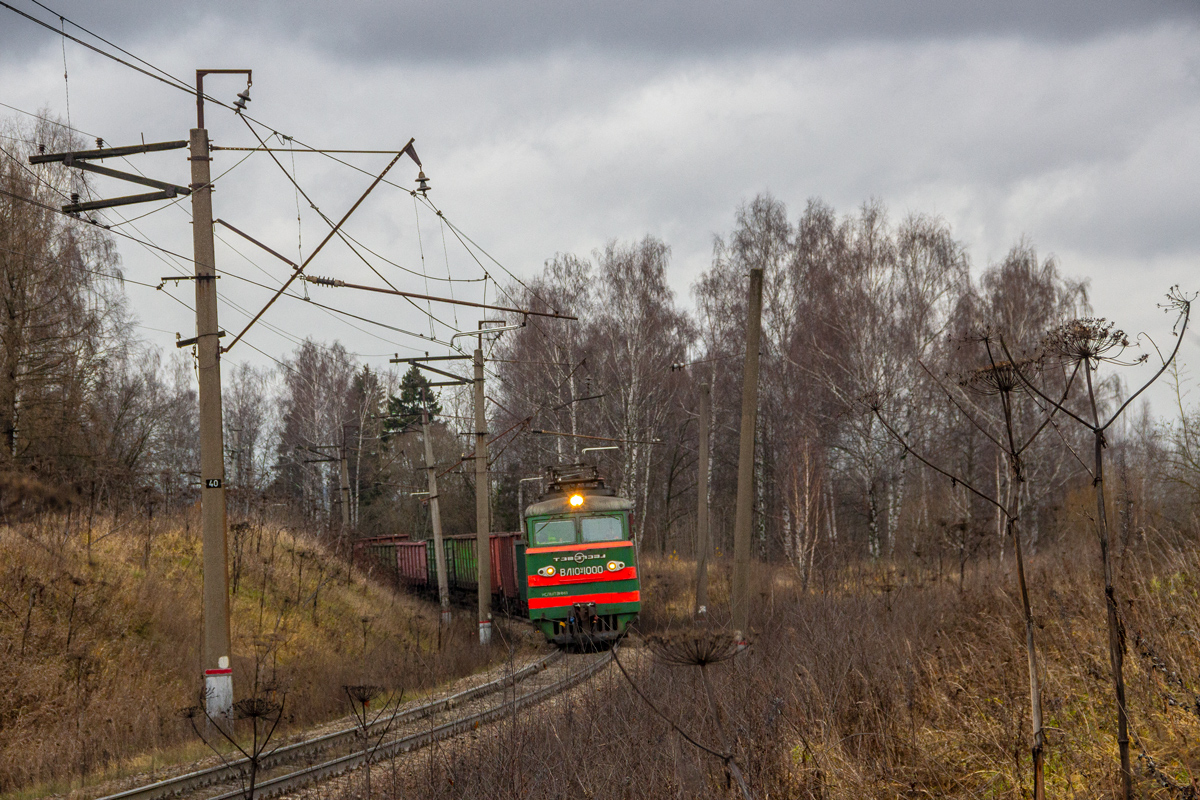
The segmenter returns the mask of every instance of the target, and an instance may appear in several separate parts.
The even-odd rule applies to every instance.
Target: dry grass
[[[757,796],[857,800],[864,798],[1023,798],[1032,795],[1027,684],[1022,623],[1007,568],[984,565],[971,574],[965,592],[949,581],[905,581],[901,569],[880,567],[874,579],[861,568],[827,593],[801,594],[786,570],[762,570],[758,576],[755,643],[746,653],[708,668],[736,742],[736,756]],[[526,710],[487,736],[450,743],[439,753],[401,767],[400,793],[380,790],[383,797],[505,798],[532,797],[645,798],[735,796],[719,761],[687,744],[637,697],[616,670],[609,670],[572,698]],[[1126,669],[1137,752],[1151,756],[1139,762],[1139,797],[1184,799],[1200,766],[1200,603],[1200,556],[1189,550],[1130,553],[1122,564],[1123,609],[1131,647]],[[1112,798],[1118,791],[1115,716],[1108,677],[1104,608],[1092,559],[1073,553],[1036,558],[1031,581],[1039,621],[1048,733],[1047,796],[1075,798]],[[720,749],[695,668],[672,666],[634,652],[628,643],[624,653],[642,690],[699,740]],[[691,564],[643,560],[648,609],[642,625],[663,631],[685,627]],[[724,595],[729,577],[716,565],[713,588]]]
[[[90,561],[84,537],[59,517],[0,530],[0,794],[29,796],[62,791],[114,776],[195,758],[201,752],[176,710],[195,702],[200,672],[200,546],[195,519],[107,521],[94,532]],[[465,625],[453,627],[439,646],[436,609],[349,573],[310,536],[269,525],[242,527],[234,544],[238,587],[231,606],[237,691],[248,692],[254,679],[280,686],[288,693],[286,724],[292,730],[347,713],[342,685],[371,683],[415,694],[482,667],[489,657],[472,644],[475,632]]]
[[[747,652],[708,667],[740,763],[757,796],[847,800],[863,798],[1023,798],[1031,793],[1027,684],[1020,617],[1008,565],[983,563],[967,573],[965,588],[908,564],[859,565],[826,575],[804,594],[788,570],[762,568],[756,577],[754,644]],[[126,528],[98,541],[90,564],[75,535],[63,536],[59,524],[0,531],[0,631],[6,653],[0,677],[0,772],[5,792],[45,780],[41,791],[80,783],[80,777],[179,756],[189,744],[173,712],[187,703],[196,673],[198,557],[194,526],[165,526],[154,535],[147,567],[142,534]],[[337,687],[357,682],[416,689],[479,666],[470,630],[455,631],[450,646],[437,650],[435,610],[360,580],[348,585],[343,569],[306,538],[270,527],[243,532],[234,619],[239,676],[258,668],[288,685],[294,727],[343,711]],[[721,762],[687,744],[611,670],[577,692],[386,771],[377,797],[688,797],[729,793]],[[1200,761],[1200,557],[1194,548],[1138,545],[1118,560],[1121,607],[1129,643],[1126,673],[1139,773],[1139,797],[1185,798]],[[1103,607],[1094,552],[1085,543],[1072,551],[1031,559],[1030,584],[1039,631],[1047,730],[1048,797],[1108,798],[1117,791],[1117,760]],[[665,664],[625,648],[640,687],[699,740],[720,748],[696,668]],[[664,633],[690,626],[692,563],[643,559],[646,633]],[[728,597],[728,564],[718,562],[709,583],[716,626]]]

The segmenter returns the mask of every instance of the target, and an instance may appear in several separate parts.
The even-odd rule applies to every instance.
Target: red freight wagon
[[[515,600],[519,595],[519,587],[516,564],[515,545],[521,534],[513,531],[512,533],[493,533],[490,537],[491,588],[493,595],[498,595]]]
[[[490,588],[493,595],[512,600],[519,599],[519,587],[515,547],[520,536],[518,532],[491,533],[489,537]],[[443,537],[448,589],[453,593],[474,593],[477,587],[476,534],[463,534]],[[418,543],[427,547],[418,553],[414,547],[408,557],[414,560],[408,565],[400,567],[401,581],[407,573],[415,575],[420,571],[423,576],[422,581],[408,581],[412,585],[437,589],[435,553],[431,541]],[[425,559],[424,564],[416,564],[415,559],[421,557]],[[398,547],[398,558],[401,551]]]
[[[401,583],[416,587],[424,587],[430,583],[426,568],[426,552],[427,544],[424,540],[416,542],[399,542],[395,543],[397,573]],[[436,577],[432,584],[436,585]]]

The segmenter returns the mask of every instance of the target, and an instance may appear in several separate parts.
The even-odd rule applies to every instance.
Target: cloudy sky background
[[[819,197],[845,214],[872,196],[885,202],[895,220],[914,212],[941,215],[968,249],[977,273],[1025,236],[1069,276],[1089,278],[1095,312],[1170,346],[1169,322],[1156,307],[1171,284],[1200,290],[1200,8],[1191,3],[1037,2],[996,3],[831,1],[800,4],[516,2],[498,6],[466,3],[213,3],[204,4],[48,2],[55,12],[190,83],[196,68],[253,68],[252,116],[312,146],[373,149],[398,148],[413,136],[433,188],[430,197],[457,225],[518,276],[531,277],[557,251],[587,255],[608,240],[659,236],[673,248],[670,279],[680,301],[690,306],[690,286],[710,262],[713,235],[729,231],[738,205],[767,190],[786,203],[794,220],[809,198]],[[0,104],[67,117],[76,128],[115,144],[182,139],[196,122],[189,96],[66,42],[67,85],[61,37],[0,7]],[[255,154],[218,183],[214,212],[293,258],[309,252],[328,230],[297,196],[285,176],[265,154]],[[482,270],[426,209],[417,218],[410,195],[383,185],[347,225],[351,235],[402,265],[434,275],[478,279]],[[356,322],[367,334],[295,300],[281,300],[247,340],[276,358],[292,350],[296,337],[336,338],[376,367],[389,355],[446,349]],[[296,155],[296,178],[326,215],[338,219],[371,180],[317,155]],[[313,287],[312,298],[428,336],[427,317],[397,299]],[[194,335],[190,312],[152,289],[128,289],[147,339],[169,348],[174,331]],[[192,249],[186,201],[137,221],[129,232],[185,254]],[[269,283],[283,279],[287,267],[225,233],[238,252],[218,243],[218,269]],[[381,283],[347,249],[330,244],[309,271],[362,283]],[[128,277],[153,283],[172,270],[137,245],[120,243]],[[135,157],[131,163],[160,179],[187,184],[187,162],[176,152]],[[215,144],[255,144],[242,122],[210,104],[206,121]],[[253,312],[268,293],[225,277],[219,287],[231,303]],[[446,295],[446,282],[425,281],[381,264],[381,272],[400,288]],[[475,326],[475,311],[434,306],[438,318],[466,329]],[[237,77],[212,77],[205,90],[231,101],[243,85]],[[234,305],[224,305],[221,327],[240,331],[246,319]],[[29,0],[8,2],[57,27],[59,19]],[[455,283],[454,296],[482,301],[484,283]],[[417,169],[404,159],[388,177],[410,187]],[[245,154],[218,151],[212,167],[218,175]],[[1184,361],[1200,364],[1200,336],[1189,335]],[[373,173],[389,160],[378,155],[351,159]],[[102,197],[141,190],[102,180]],[[226,357],[268,363],[250,349]],[[126,219],[155,209],[139,206],[120,210]],[[1165,413],[1168,394],[1155,393],[1156,409]],[[67,23],[67,32],[104,46]],[[174,293],[192,302],[187,284]]]

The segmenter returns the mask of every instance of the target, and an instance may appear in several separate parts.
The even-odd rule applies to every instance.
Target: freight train
[[[562,645],[594,644],[620,638],[640,611],[640,586],[636,555],[630,527],[631,502],[606,487],[595,466],[578,464],[565,467],[547,468],[544,492],[538,500],[523,510],[523,531],[490,534],[490,575],[494,606],[510,614],[526,617],[552,642]],[[438,593],[433,541],[403,541],[394,536],[360,541],[359,545],[374,561],[394,570],[399,582],[414,592],[434,596]],[[452,596],[475,598],[477,589],[476,535],[443,536],[448,586]]]

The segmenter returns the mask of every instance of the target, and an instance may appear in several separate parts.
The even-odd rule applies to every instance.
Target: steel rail
[[[336,777],[364,764],[368,759],[373,763],[399,753],[406,753],[456,735],[476,729],[481,725],[501,718],[518,710],[541,702],[586,680],[612,661],[613,655],[611,650],[579,671],[557,682],[479,713],[445,723],[432,729],[384,743],[368,753],[359,752],[350,754],[288,774],[265,780],[255,786],[255,797],[270,798],[309,784]],[[245,789],[238,789],[206,799],[211,800],[234,800],[245,796]]]
[[[423,705],[397,712],[389,717],[377,720],[368,727],[369,731],[404,720],[421,718],[445,711],[467,702],[504,689],[546,669],[562,657],[562,650],[557,650],[544,658],[500,678]],[[237,777],[239,770],[248,765],[249,760],[243,758],[103,797],[97,800],[157,800],[182,794],[207,786]],[[267,769],[325,751],[353,740],[361,734],[357,726],[282,746],[265,755],[260,762],[260,769]]]

